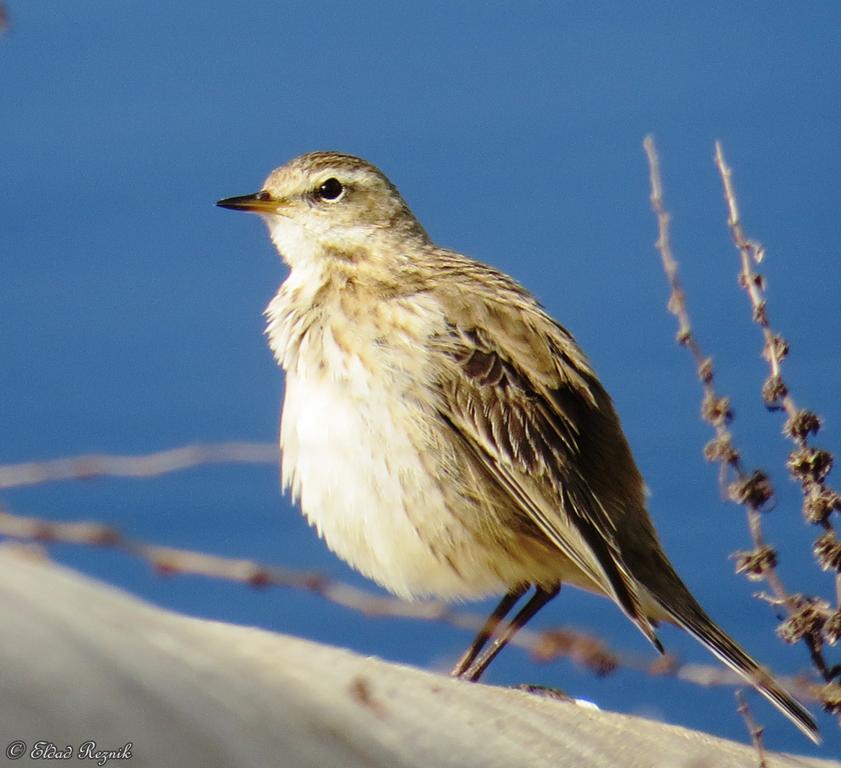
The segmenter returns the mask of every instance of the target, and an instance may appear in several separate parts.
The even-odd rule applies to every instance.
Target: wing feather
[[[616,516],[608,513],[606,503],[616,510],[627,505],[623,488],[611,488],[609,477],[617,472],[598,449],[601,437],[625,442],[609,399],[589,369],[582,370],[547,338],[545,352],[564,373],[545,383],[530,375],[528,361],[517,360],[516,344],[506,350],[504,339],[474,327],[451,325],[444,345],[452,364],[444,371],[438,384],[441,392],[439,413],[459,443],[486,471],[515,507],[526,514],[538,531],[574,563],[590,581],[610,595],[659,649],[652,626],[641,607],[641,587],[624,561],[618,542]],[[633,478],[640,486],[634,491],[641,496],[641,483],[628,453]],[[608,493],[600,495],[599,490],[608,488]]]
[[[644,487],[611,401],[569,333],[550,318],[524,289],[496,270],[474,269],[466,259],[446,256],[442,256],[442,280],[457,272],[464,286],[461,292],[443,291],[438,295],[449,321],[446,333],[439,333],[439,358],[450,361],[438,370],[438,413],[454,441],[481,471],[474,474],[484,484],[481,493],[511,506],[517,517],[568,559],[594,587],[611,596],[662,653],[651,624],[664,617],[689,631],[714,654],[755,686],[808,736],[819,743],[815,723],[808,711],[708,617],[667,561],[645,508]],[[465,276],[479,284],[479,291],[470,286]]]

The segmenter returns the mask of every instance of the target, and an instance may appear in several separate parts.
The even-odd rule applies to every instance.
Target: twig
[[[782,430],[795,446],[786,463],[791,477],[800,484],[803,496],[803,514],[807,521],[822,528],[823,532],[814,543],[813,552],[819,567],[825,571],[834,571],[835,605],[833,609],[828,602],[819,598],[797,595],[790,598],[796,609],[778,631],[789,643],[803,639],[809,647],[814,664],[828,683],[841,674],[841,665],[829,666],[822,652],[824,641],[834,645],[841,637],[841,546],[830,519],[833,512],[841,511],[841,495],[825,482],[834,461],[830,452],[810,446],[809,438],[820,430],[822,420],[816,413],[798,407],[782,375],[781,366],[789,351],[789,345],[785,338],[771,326],[765,294],[765,278],[754,267],[762,262],[765,253],[762,245],[746,236],[742,224],[732,179],[732,170],[726,163],[721,142],[715,142],[715,162],[721,178],[728,211],[728,228],[740,257],[741,266],[739,283],[749,298],[754,322],[760,327],[764,340],[763,356],[769,364],[770,374],[762,389],[763,400],[768,410],[782,410],[788,415]]]
[[[142,478],[159,475],[209,463],[252,463],[277,464],[280,458],[276,443],[234,442],[189,445],[143,455],[125,456],[102,454],[89,454],[44,461],[0,465],[0,489],[5,489],[54,481],[71,480],[86,480],[104,476]]]
[[[761,510],[773,497],[773,491],[769,478],[762,470],[746,471],[729,429],[733,416],[729,398],[719,395],[715,388],[713,360],[705,355],[692,330],[684,291],[678,275],[678,266],[671,249],[669,233],[670,216],[665,209],[659,163],[653,137],[647,136],[643,143],[650,167],[651,203],[658,222],[658,238],[655,245],[660,255],[671,291],[667,307],[678,321],[677,342],[688,349],[694,360],[698,377],[703,387],[701,417],[715,429],[715,438],[705,446],[704,453],[708,461],[720,463],[720,481],[724,484],[730,474],[735,478],[727,487],[726,495],[733,501],[744,506],[754,547],[753,551],[737,553],[737,571],[755,580],[766,579],[782,605],[787,603],[787,594],[776,573],[776,552],[763,538],[760,521]]]
[[[729,399],[718,395],[714,385],[713,359],[705,356],[692,330],[684,293],[678,275],[677,263],[671,251],[669,232],[669,215],[664,206],[659,162],[653,138],[649,136],[643,141],[650,168],[651,203],[658,222],[658,238],[656,243],[671,290],[668,309],[678,320],[678,343],[688,348],[693,357],[703,389],[702,417],[715,428],[716,437],[704,448],[707,460],[720,462],[720,478],[722,482],[729,476],[735,477],[726,488],[728,497],[745,508],[753,549],[748,552],[736,552],[737,571],[754,580],[764,580],[771,587],[773,604],[784,607],[789,616],[777,632],[789,643],[802,640],[808,649],[812,663],[827,683],[823,690],[821,702],[828,711],[841,711],[832,701],[839,698],[838,685],[832,682],[839,669],[829,667],[823,655],[821,630],[832,625],[821,601],[788,593],[776,569],[777,553],[764,539],[761,522],[761,511],[774,497],[769,477],[762,470],[746,471],[728,426],[732,418]],[[740,242],[746,242],[741,233],[735,199],[732,197],[731,222],[735,222],[733,232],[740,232]],[[835,642],[841,634],[841,613],[836,611],[835,634],[826,636],[828,642]],[[754,284],[758,282],[751,278],[748,282]],[[726,177],[729,185],[729,168]]]
[[[151,544],[127,537],[113,527],[91,522],[52,522],[42,518],[19,516],[0,509],[0,536],[49,544],[54,542],[114,549],[144,559],[160,575],[196,575],[230,581],[259,588],[288,587],[313,593],[328,601],[368,616],[406,618],[438,622],[475,632],[485,623],[485,616],[458,610],[439,602],[410,603],[394,598],[380,595],[331,579],[323,574],[270,566],[243,559],[233,559],[194,551]],[[566,628],[558,628],[536,631],[525,628],[511,642],[528,651],[535,661],[546,662],[566,657],[600,676],[608,675],[618,668],[632,669],[656,676],[668,676],[703,686],[736,685],[743,681],[729,669],[708,665],[682,664],[676,657],[668,655],[648,661],[617,653],[592,634]],[[788,682],[805,698],[816,699],[820,690],[800,677]]]
[[[768,764],[764,747],[764,727],[759,725],[755,720],[748,706],[747,701],[741,690],[737,690],[735,694],[738,704],[737,710],[742,716],[748,729],[753,744],[757,752],[759,761],[758,768],[768,768]]]

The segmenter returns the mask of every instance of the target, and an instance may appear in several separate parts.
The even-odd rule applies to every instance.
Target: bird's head
[[[426,234],[396,189],[381,171],[369,163],[354,156],[332,152],[314,152],[296,158],[273,171],[257,193],[219,200],[217,206],[259,213],[266,221],[273,241],[286,262],[293,266],[309,259],[333,259],[356,263],[370,261],[375,252],[401,253],[400,243],[406,239],[428,241]]]

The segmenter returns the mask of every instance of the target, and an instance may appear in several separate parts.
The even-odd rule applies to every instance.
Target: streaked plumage
[[[659,649],[653,628],[663,619],[683,627],[753,684],[813,739],[816,728],[808,712],[710,620],[675,573],[662,550],[646,510],[643,484],[611,401],[572,336],[543,310],[531,294],[502,272],[433,244],[391,183],[375,167],[353,156],[322,152],[301,156],[273,172],[258,195],[230,199],[220,204],[262,213],[274,242],[292,271],[267,309],[269,342],[287,377],[281,433],[283,483],[331,549],[357,569],[398,595],[465,599],[509,592],[512,601],[531,584],[548,600],[560,584],[569,583],[610,597]],[[460,675],[472,664],[474,680],[491,658],[477,661],[478,648],[458,668]]]

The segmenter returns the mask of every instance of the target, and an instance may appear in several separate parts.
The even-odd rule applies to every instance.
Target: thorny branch
[[[0,509],[0,537],[44,543],[63,543],[118,550],[142,559],[161,575],[196,575],[240,583],[257,588],[284,587],[307,591],[333,603],[368,616],[406,618],[438,622],[475,632],[484,624],[485,616],[458,610],[439,602],[409,603],[396,598],[376,594],[332,579],[322,574],[266,565],[247,560],[227,558],[195,551],[152,544],[127,537],[115,528],[95,522],[54,522],[41,518],[16,515]],[[619,668],[632,669],[656,676],[668,676],[703,686],[736,685],[744,681],[725,667],[682,663],[673,655],[666,655],[649,662],[627,654],[620,654],[589,633],[563,628],[536,631],[524,628],[511,642],[526,650],[535,661],[546,662],[565,657],[586,668],[598,676],[607,676]],[[802,678],[787,681],[803,698],[815,700],[821,689]]]
[[[720,463],[720,477],[723,484],[732,477],[726,489],[729,499],[744,506],[753,546],[752,551],[736,553],[737,570],[751,580],[765,580],[772,592],[772,596],[760,595],[770,603],[784,608],[789,615],[778,631],[787,642],[805,641],[814,665],[826,682],[819,700],[828,711],[841,713],[841,687],[833,680],[840,670],[827,664],[823,654],[823,643],[835,644],[841,635],[841,611],[833,614],[825,601],[787,592],[778,572],[776,550],[764,540],[760,514],[774,497],[770,480],[763,470],[746,471],[728,426],[733,417],[729,399],[718,394],[715,388],[713,361],[704,354],[692,330],[684,292],[678,276],[678,267],[671,250],[669,234],[669,215],[664,206],[659,162],[653,139],[650,135],[643,141],[650,168],[651,203],[658,222],[658,238],[656,243],[671,290],[668,307],[679,323],[677,341],[692,354],[703,389],[702,418],[713,426],[716,437],[706,445],[704,452],[707,460]],[[752,297],[754,316],[766,332],[766,356],[772,365],[772,377],[762,390],[769,407],[780,401],[790,414],[784,431],[802,441],[820,425],[815,415],[795,409],[778,370],[787,344],[768,327],[762,278],[750,269],[750,257],[761,260],[761,248],[744,237],[730,180],[730,171],[724,164],[719,144],[717,154],[730,210],[730,227],[743,259],[743,272],[739,280]],[[820,524],[827,526],[829,513],[841,506],[841,498],[821,485],[817,491],[810,485],[811,511],[820,500],[825,504]],[[817,541],[824,546],[818,555],[821,568],[841,567],[841,545],[837,547],[830,525],[831,542],[826,535]],[[804,442],[798,446],[808,452]]]

